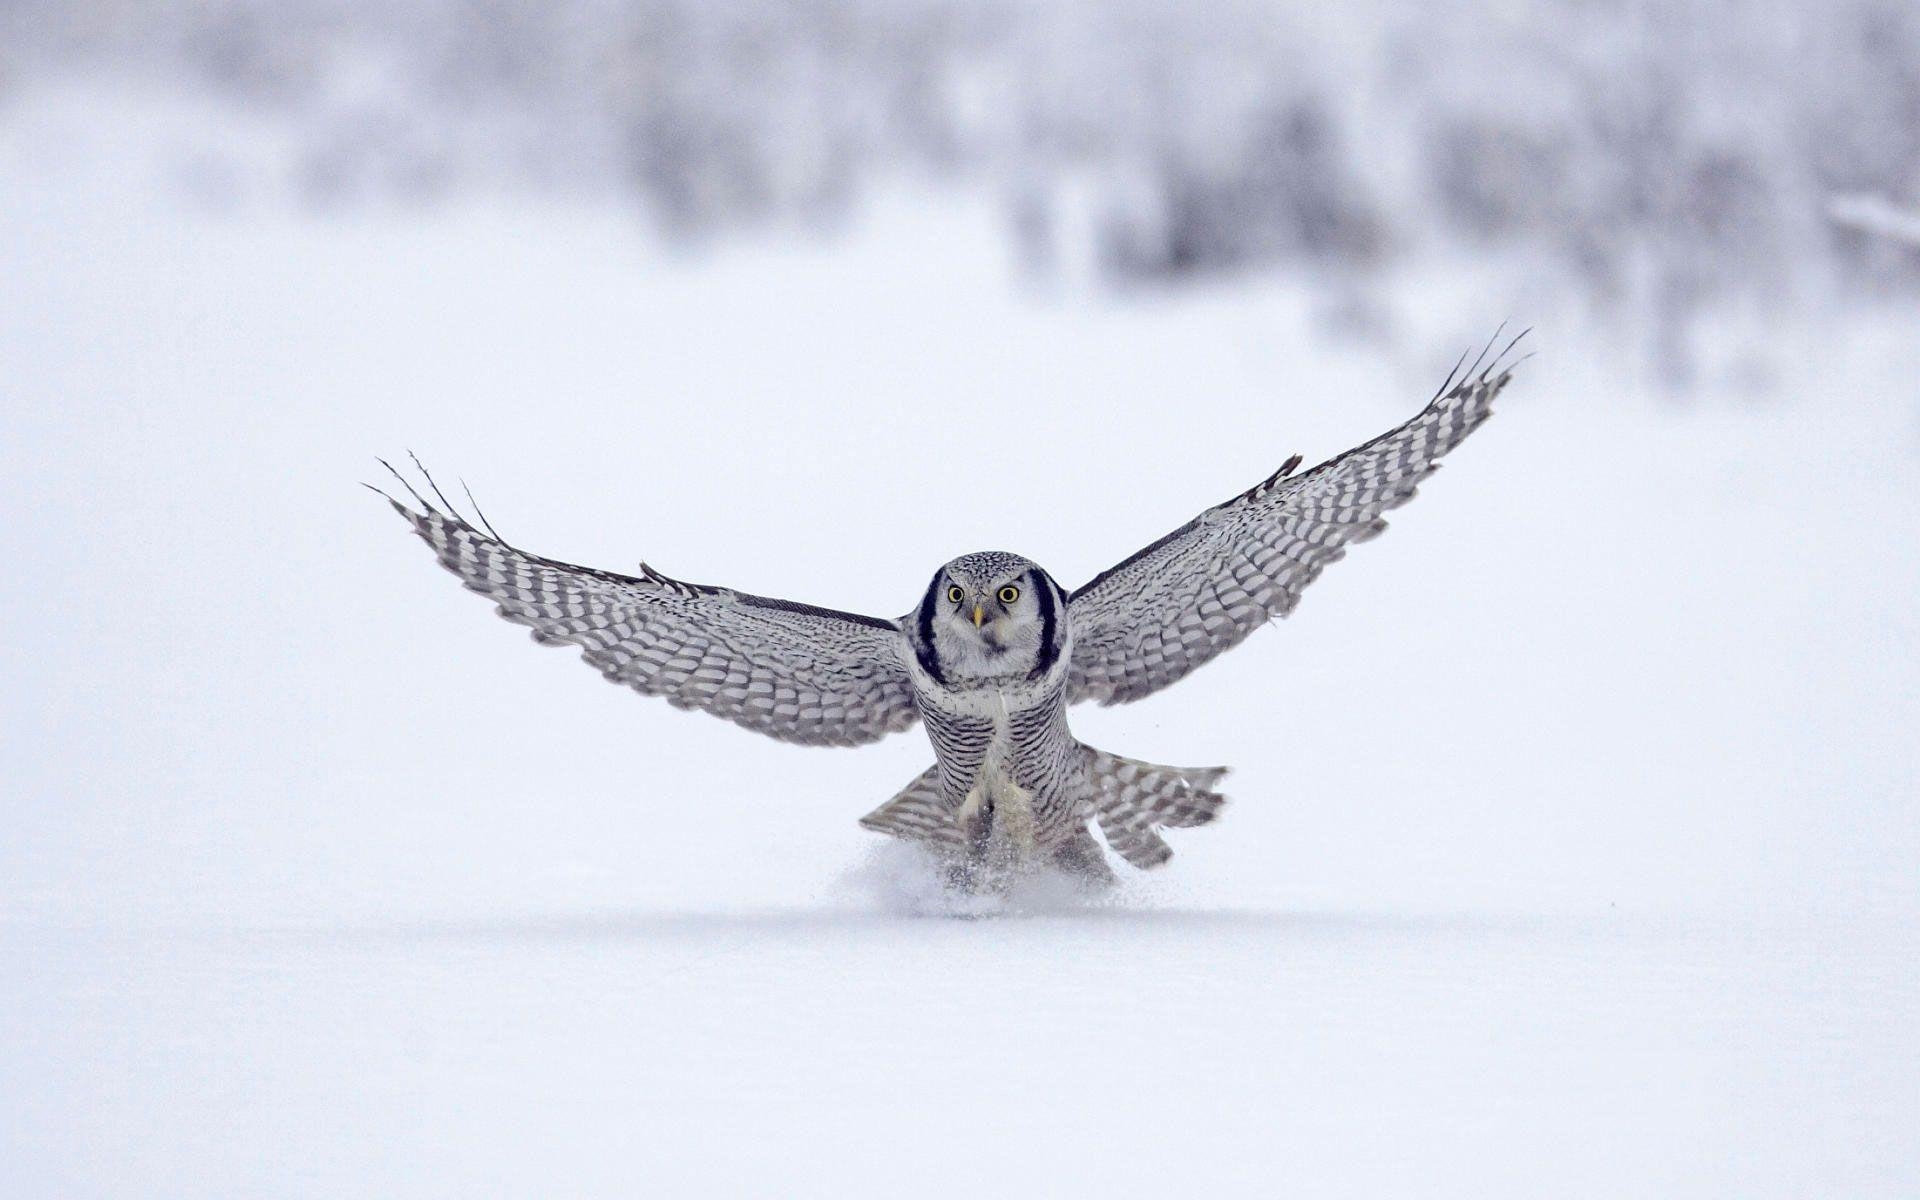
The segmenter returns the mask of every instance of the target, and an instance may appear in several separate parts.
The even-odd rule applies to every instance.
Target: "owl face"
[[[945,582],[940,595],[945,623],[962,637],[971,636],[989,650],[1006,650],[1023,630],[1038,625],[1030,562],[1010,555],[976,554],[956,559],[944,568]]]
[[[1029,669],[1049,633],[1048,609],[1053,606],[1046,575],[1028,559],[1001,552],[984,552],[962,556],[945,565],[933,580],[921,611],[923,632],[931,638],[943,663],[961,675],[996,675]]]

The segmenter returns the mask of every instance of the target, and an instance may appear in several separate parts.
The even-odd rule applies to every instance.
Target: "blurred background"
[[[994,1155],[954,1162],[953,1128],[1022,1148],[1026,1168],[1127,1196],[1175,1181],[1272,1194],[1245,1148],[1271,1147],[1302,1194],[1912,1196],[1918,1189],[1920,936],[1920,9],[1902,0],[1083,2],[503,0],[0,1],[0,744],[0,1194],[292,1194],[660,1191],[935,1192],[1000,1186]],[[938,562],[987,546],[1029,554],[1071,588],[1301,451],[1311,464],[1402,421],[1504,322],[1533,348],[1499,410],[1380,538],[1326,573],[1293,616],[1161,698],[1072,718],[1089,743],[1155,762],[1234,765],[1232,810],[1110,904],[998,922],[923,921],[925,888],[854,823],[931,760],[918,731],[854,753],[797,750],[603,685],[569,654],[536,650],[442,572],[363,482],[410,448],[529,550],[889,616],[908,610]],[[1049,1113],[1064,1136],[1037,1146],[1009,1095]]]
[[[1470,270],[1497,285],[1501,309],[1595,326],[1648,379],[1678,394],[1720,382],[1764,393],[1779,375],[1780,329],[1819,320],[1835,305],[1912,305],[1920,263],[1914,244],[1920,155],[1920,15],[1899,0],[1472,3],[1437,14],[1425,3],[1367,0],[1332,11],[1260,0],[1025,4],[906,2],[697,3],[568,0],[537,6],[487,0],[247,0],[162,4],[13,1],[5,7],[0,80],[20,122],[53,89],[84,88],[144,114],[143,190],[204,213],[403,211],[425,216],[478,195],[614,200],[664,245],[703,250],[771,226],[842,239],[903,181],[989,209],[996,247],[1030,285],[1152,295],[1260,274],[1305,281],[1328,334],[1396,347],[1417,335],[1405,282],[1425,270]]]

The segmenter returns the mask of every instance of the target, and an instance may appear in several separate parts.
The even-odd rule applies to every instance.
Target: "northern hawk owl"
[[[1352,545],[1382,532],[1385,512],[1407,502],[1443,457],[1480,425],[1511,375],[1501,354],[1487,367],[1456,368],[1425,408],[1401,426],[1301,474],[1296,454],[1268,478],[1202,514],[1070,593],[1031,560],[999,550],[963,555],[938,568],[912,611],[891,621],[673,579],[642,563],[637,576],[572,565],[512,547],[481,516],[471,525],[427,479],[438,506],[407,485],[419,510],[387,497],[448,569],[544,645],[573,645],[609,680],[785,741],[813,745],[859,746],[924,720],[937,762],[860,822],[867,828],[926,845],[963,887],[991,886],[1030,866],[1056,866],[1093,882],[1112,879],[1107,858],[1091,830],[1096,823],[1107,846],[1137,868],[1158,867],[1172,856],[1160,830],[1205,825],[1222,811],[1221,768],[1175,768],[1124,758],[1078,742],[1068,727],[1068,707],[1077,702],[1125,703],[1159,692],[1295,607],[1304,588]]]

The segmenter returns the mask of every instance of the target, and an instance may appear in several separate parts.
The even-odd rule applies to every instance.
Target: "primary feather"
[[[1304,589],[1351,546],[1384,530],[1383,513],[1408,502],[1443,457],[1483,423],[1512,372],[1490,368],[1455,385],[1451,380],[1425,409],[1402,425],[1301,475],[1292,474],[1298,455],[1261,483],[1202,514],[1072,593],[1068,607],[1073,630],[1072,699],[1114,704],[1140,699],[1175,682],[1234,646],[1268,621],[1292,613]]]
[[[421,500],[424,512],[391,502],[466,587],[495,601],[501,617],[529,627],[538,643],[578,645],[585,660],[610,680],[685,708],[701,710],[784,741],[815,745],[859,745],[909,727],[918,717],[912,686],[900,657],[900,631],[889,621],[675,580],[643,565],[641,576],[624,575],[531,555]]]

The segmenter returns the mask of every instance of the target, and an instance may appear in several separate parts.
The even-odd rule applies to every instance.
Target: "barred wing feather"
[[[642,575],[631,576],[578,566],[527,553],[468,523],[447,502],[445,512],[412,493],[424,512],[387,498],[464,586],[494,601],[501,616],[525,626],[540,643],[573,645],[609,680],[684,708],[704,711],[780,740],[809,745],[858,745],[910,727],[918,717],[896,623],[673,579],[642,565]]]
[[[1269,620],[1291,613],[1305,588],[1350,545],[1373,537],[1385,528],[1384,513],[1409,501],[1445,455],[1485,421],[1513,368],[1497,369],[1505,352],[1483,371],[1476,365],[1460,380],[1450,377],[1426,408],[1404,424],[1297,477],[1298,455],[1255,487],[1212,509],[1091,581],[1071,595],[1071,699],[1114,704],[1136,700],[1166,687],[1231,648]]]

